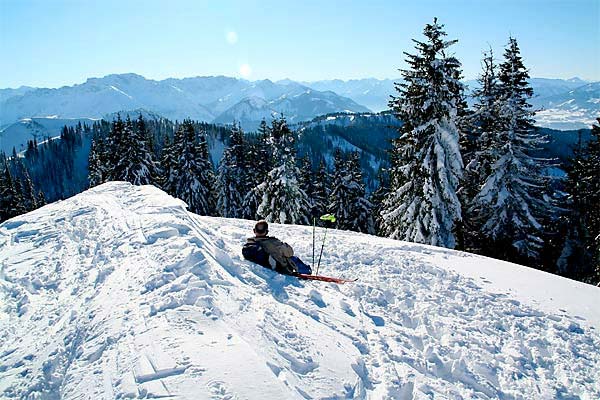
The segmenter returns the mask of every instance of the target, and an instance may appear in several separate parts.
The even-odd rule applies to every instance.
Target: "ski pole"
[[[319,256],[318,263],[315,275],[318,275],[318,273],[320,265],[322,255],[325,243],[326,236],[327,230],[327,226],[325,229],[325,233],[324,235],[322,244]]]
[[[315,258],[315,234],[316,224],[316,220],[313,216],[313,235],[312,240],[313,238],[312,245],[312,268],[314,268]]]
[[[320,266],[321,259],[326,239],[327,229],[327,225],[325,228],[325,232],[319,256],[318,263],[315,275],[318,275],[318,271]],[[320,220],[331,222],[333,222],[332,223],[336,221],[335,216],[331,214],[326,214],[322,216],[321,215]]]

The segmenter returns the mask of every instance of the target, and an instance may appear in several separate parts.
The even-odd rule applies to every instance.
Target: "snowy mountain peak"
[[[87,79],[86,82],[95,82],[99,81],[108,82],[130,82],[136,80],[147,80],[142,76],[135,73],[122,73],[120,74],[112,74],[106,75],[102,77],[92,77]]]
[[[0,396],[4,398],[80,398],[92,396],[96,399],[167,397],[172,398],[306,399],[503,398],[599,398],[600,333],[600,289],[521,266],[449,250],[334,230],[329,233],[321,271],[329,275],[359,277],[358,283],[340,285],[298,281],[242,260],[240,249],[253,225],[253,221],[195,216],[186,211],[185,204],[150,186],[138,187],[114,181],[0,224]],[[291,244],[300,258],[310,261],[311,228],[272,224],[270,233]]]
[[[279,80],[275,82],[275,83],[283,85],[296,84],[298,83],[288,78],[284,78],[284,79]]]
[[[121,110],[146,109],[173,120],[181,120],[188,118],[210,122],[215,121],[220,122],[219,117],[234,113],[236,105],[248,97],[256,97],[268,101],[275,101],[284,95],[291,97],[309,89],[297,83],[279,84],[267,79],[255,81],[217,76],[176,79],[171,78],[159,81],[147,79],[135,73],[107,75],[101,78],[91,78],[81,84],[56,89],[0,90],[0,127],[14,123],[19,119],[49,115],[57,115],[63,118],[73,118],[86,117],[95,118]],[[332,99],[325,107],[312,107],[307,110],[305,104],[288,104],[286,110],[288,118],[296,120],[309,120],[319,115],[348,109],[359,112],[367,109],[347,98],[333,94],[322,94]],[[259,124],[264,114],[257,114],[259,119],[250,121],[242,120],[242,124],[247,130]],[[225,113],[230,109],[234,109],[229,114]]]

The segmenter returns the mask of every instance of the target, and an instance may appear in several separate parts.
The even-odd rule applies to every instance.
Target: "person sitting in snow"
[[[255,225],[253,231],[255,236],[247,239],[242,249],[242,253],[245,259],[274,270],[282,274],[291,275],[296,275],[299,273],[310,274],[311,270],[309,266],[303,263],[299,258],[294,256],[294,252],[292,247],[276,238],[268,236],[268,223],[264,220],[260,220]]]

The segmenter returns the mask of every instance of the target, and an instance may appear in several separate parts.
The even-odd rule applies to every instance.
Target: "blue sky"
[[[289,78],[297,80],[344,79],[369,77],[394,78],[399,76],[397,69],[405,66],[403,51],[414,52],[412,38],[421,38],[422,27],[436,16],[445,25],[448,37],[460,40],[453,50],[462,63],[465,78],[474,78],[479,73],[481,52],[491,46],[499,58],[510,34],[515,36],[519,42],[526,65],[535,77],[568,78],[576,76],[590,80],[600,80],[600,0],[518,0],[330,1],[245,1],[119,0],[0,0],[0,87],[17,87],[21,85],[56,87],[82,82],[86,79],[114,73],[134,72],[152,79],[209,75],[242,76],[252,80],[268,78],[274,80]]]

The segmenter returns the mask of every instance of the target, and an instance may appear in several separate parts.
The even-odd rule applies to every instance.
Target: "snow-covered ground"
[[[152,187],[136,187],[122,183],[109,183],[0,224],[0,398],[42,399],[186,398],[191,399],[430,399],[491,398],[510,399],[600,399],[600,289],[516,265],[454,251],[335,230],[328,235],[321,272],[325,274],[360,278],[356,283],[341,285],[296,280],[242,260],[240,248],[254,225],[252,221],[203,217],[187,213],[183,203]],[[271,225],[271,233],[290,243],[302,259],[311,261],[311,229],[307,227]]]

